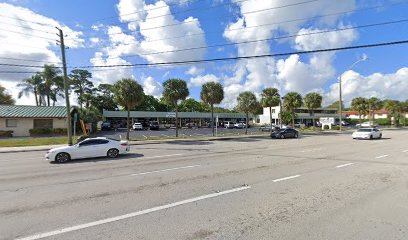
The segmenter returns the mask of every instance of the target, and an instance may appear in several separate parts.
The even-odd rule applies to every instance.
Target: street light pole
[[[342,131],[342,77],[345,72],[343,72],[339,77],[339,130]],[[364,61],[368,59],[367,55],[364,54],[360,59],[355,62],[349,67],[347,71],[350,70],[356,65],[360,62]]]

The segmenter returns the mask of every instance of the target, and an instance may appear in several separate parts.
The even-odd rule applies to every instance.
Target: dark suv
[[[151,130],[159,130],[159,122],[157,121],[152,121],[151,123],[150,121],[149,128]]]

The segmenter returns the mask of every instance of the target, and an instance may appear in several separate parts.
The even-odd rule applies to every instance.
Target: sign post
[[[219,118],[217,114],[216,119],[216,123],[215,127],[216,133],[216,138],[218,134],[218,126]]]

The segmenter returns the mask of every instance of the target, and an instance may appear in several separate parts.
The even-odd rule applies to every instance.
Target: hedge
[[[38,128],[34,129],[30,129],[29,132],[32,135],[54,135],[58,134],[59,135],[63,135],[67,134],[67,129],[65,128],[52,128],[54,129],[48,128]]]
[[[13,131],[6,131],[0,130],[0,137],[12,137],[13,133]]]

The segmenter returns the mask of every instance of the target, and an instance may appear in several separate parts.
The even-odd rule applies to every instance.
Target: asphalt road
[[[347,135],[305,136],[299,139],[274,140],[263,137],[206,142],[181,142],[134,146],[131,153],[114,160],[104,158],[76,161],[66,164],[51,164],[43,160],[43,152],[10,153],[0,155],[0,239],[104,239],[382,239],[405,239],[408,234],[408,131],[384,131],[384,140],[353,140]]]
[[[130,138],[134,139],[139,138],[143,139],[146,138],[167,138],[176,136],[176,132],[174,128],[169,129],[151,130],[131,130],[130,134]],[[183,137],[187,137],[196,136],[194,137],[203,136],[212,136],[212,128],[184,128],[179,130],[179,136]],[[123,139],[126,135],[126,129],[121,129],[117,131],[111,130],[113,131],[103,131],[98,133],[98,136],[102,136],[119,139],[121,135]],[[232,129],[218,128],[216,133],[220,136],[238,134],[244,134],[246,129]],[[248,134],[255,134],[260,133],[259,127],[252,127],[248,129]]]

